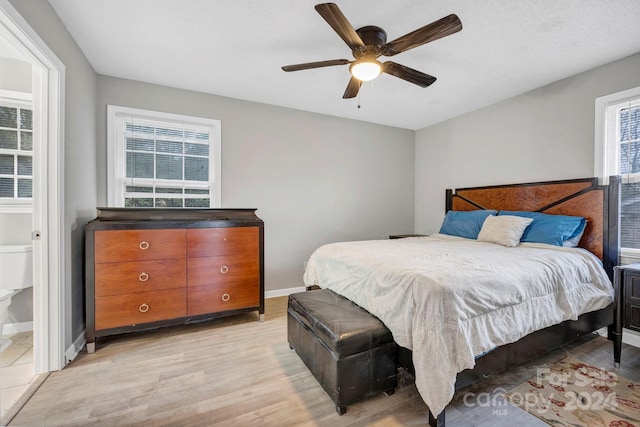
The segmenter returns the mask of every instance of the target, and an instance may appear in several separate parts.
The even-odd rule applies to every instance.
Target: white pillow
[[[523,234],[528,225],[534,220],[534,219],[509,215],[503,215],[501,216],[490,216],[486,218],[477,239],[479,241],[494,243],[509,247],[514,247],[518,245]]]

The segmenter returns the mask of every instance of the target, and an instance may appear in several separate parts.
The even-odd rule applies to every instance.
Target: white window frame
[[[29,109],[33,112],[32,94],[29,93],[5,90],[0,90],[0,104],[6,106]],[[11,199],[5,198],[0,198],[0,213],[33,213],[33,197],[31,198],[15,198]],[[33,120],[35,127],[35,117]],[[33,156],[33,147],[31,153]]]
[[[209,182],[213,194],[210,199],[210,208],[221,208],[221,120],[148,110],[112,105],[107,105],[107,137],[108,153],[107,164],[108,172],[107,183],[108,207],[124,207],[124,184],[126,179],[125,162],[125,139],[121,130],[123,123],[123,119],[132,117],[156,121],[163,121],[188,125],[205,126],[210,129],[209,174]]]
[[[595,143],[594,162],[595,176],[599,177],[604,182],[608,182],[608,177],[612,175],[616,175],[620,174],[619,165],[614,166],[610,165],[609,153],[607,145],[608,125],[608,111],[609,107],[626,102],[636,100],[640,100],[640,86],[626,90],[597,98],[595,101]],[[630,248],[621,248],[621,257],[628,262],[640,262],[640,249]],[[634,181],[640,180],[640,174],[633,174],[630,178]],[[626,179],[630,179],[628,175]]]

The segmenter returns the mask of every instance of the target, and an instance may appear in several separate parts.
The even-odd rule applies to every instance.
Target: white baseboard
[[[640,334],[634,331],[629,330],[624,328],[623,333],[623,340],[622,338],[623,343],[631,345],[636,347],[640,347]]]
[[[65,365],[71,362],[75,359],[86,343],[85,331],[83,331],[74,341],[70,347],[66,350],[65,355]]]
[[[634,346],[640,348],[640,333],[627,329],[623,329],[622,339],[623,343]],[[595,332],[600,335],[606,337],[608,336],[608,328],[607,327],[599,329]]]
[[[0,335],[16,334],[17,333],[33,331],[33,321],[27,321],[29,322],[10,323],[6,323],[3,328]]]
[[[287,296],[294,293],[307,291],[306,290],[306,286],[301,286],[303,287],[296,287],[292,288],[280,289],[268,291],[265,292],[265,298],[273,298],[278,297]]]

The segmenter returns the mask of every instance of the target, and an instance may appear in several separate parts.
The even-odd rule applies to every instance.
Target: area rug
[[[551,367],[538,369],[537,374],[504,394],[506,399],[552,426],[581,427],[640,427],[640,382],[635,383],[619,376],[615,373],[571,358],[566,358]]]

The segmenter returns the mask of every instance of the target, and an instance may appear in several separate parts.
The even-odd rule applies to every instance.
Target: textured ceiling
[[[341,99],[349,78],[348,65],[285,73],[279,68],[283,65],[342,58],[352,59],[350,49],[313,8],[317,1],[299,0],[49,0],[97,73],[320,113],[411,129],[418,129],[630,55],[640,51],[640,0],[431,0],[398,0],[394,1],[338,0],[337,4],[355,28],[370,25],[381,26],[392,40],[451,13],[458,14],[464,27],[461,32],[394,56],[394,61],[437,77],[433,85],[424,89],[386,74],[363,86],[358,97],[351,100]]]

